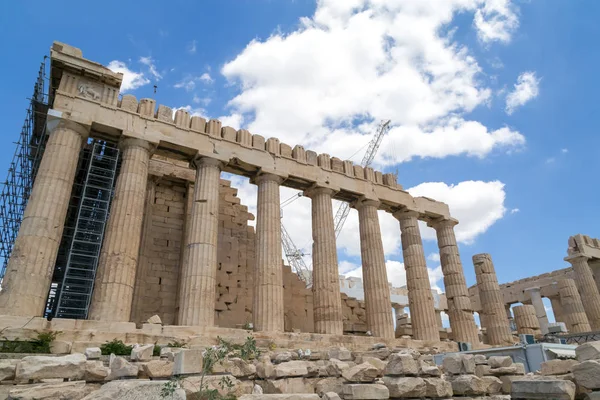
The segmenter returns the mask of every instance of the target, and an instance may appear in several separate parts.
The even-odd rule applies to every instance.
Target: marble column
[[[438,328],[439,329],[443,329],[443,323],[442,314],[441,316],[442,311],[440,310],[436,310],[435,312],[436,316],[436,320]]]
[[[556,322],[565,322],[564,313],[561,303],[560,298],[560,296],[554,296],[549,298],[551,303],[552,309],[554,316]]]
[[[539,321],[540,329],[542,334],[548,334],[548,327],[549,323],[544,304],[541,295],[539,286],[534,288],[530,288],[525,290],[529,297],[533,306],[535,309],[536,315]]]
[[[561,309],[562,308],[565,321],[569,333],[580,333],[592,331],[587,315],[575,282],[573,279],[563,279],[558,282]]]
[[[258,185],[256,237],[256,262],[254,282],[254,299],[253,314],[254,330],[259,331],[284,332],[284,307],[282,261],[281,224],[280,197],[280,188],[281,178],[269,173],[259,175],[252,181]]]
[[[455,341],[466,342],[473,344],[479,343],[478,332],[474,317],[467,286],[454,232],[454,227],[458,222],[453,219],[431,221],[429,225],[436,230],[442,270],[444,277],[444,282],[448,304],[448,314],[453,337]]]
[[[473,255],[473,264],[474,264],[478,290],[482,309],[480,317],[484,316],[488,344],[493,345],[513,345],[513,338],[511,333],[502,295],[499,286],[494,266],[490,255],[485,253]]]
[[[514,316],[518,334],[528,334],[537,335],[541,334],[539,321],[537,316],[536,311],[533,305],[522,305],[513,307]]]
[[[440,340],[434,302],[421,237],[418,218],[419,214],[415,211],[398,211],[392,215],[399,220],[401,232],[401,239],[407,284],[409,304],[411,315],[413,339],[435,341]]]
[[[332,204],[332,196],[335,192],[331,189],[316,187],[304,192],[305,196],[310,197],[312,201],[312,228],[313,246],[312,255],[313,259],[312,284],[315,333],[343,335],[343,318],[339,280],[337,253]]]
[[[48,123],[47,132],[49,136],[46,146],[24,215],[7,267],[0,294],[0,314],[5,315],[34,316],[42,316],[44,312],[69,204],[74,179],[83,142],[88,136],[89,128],[66,120],[55,123]]]
[[[505,309],[507,318],[509,322],[509,328],[511,331],[512,332],[514,321],[513,315],[511,309],[511,304],[506,304],[504,305]]]
[[[192,162],[196,169],[196,175],[191,213],[187,233],[186,251],[187,260],[183,263],[181,273],[181,295],[179,301],[179,324],[208,327],[214,326],[217,278],[217,262],[219,210],[219,184],[221,168],[221,162],[207,157],[201,157]]]
[[[379,202],[372,200],[359,200],[354,205],[359,214],[359,226],[365,302],[366,313],[368,329],[373,336],[391,339],[394,335],[389,284],[388,283],[386,267],[378,214]]]
[[[148,174],[148,168],[151,146],[148,142],[137,139],[127,138],[121,142],[121,165],[115,188],[97,269],[94,290],[88,318],[93,320],[114,321],[129,321],[131,312],[135,279],[141,239]]]
[[[588,257],[583,255],[576,255],[565,258],[572,266],[575,273],[574,275],[585,310],[592,330],[596,331],[600,330],[600,295],[591,270],[588,265]]]

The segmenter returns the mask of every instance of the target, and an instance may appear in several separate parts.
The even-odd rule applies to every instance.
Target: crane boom
[[[281,233],[282,243],[286,257],[290,266],[297,275],[301,279],[305,282],[307,287],[312,286],[312,273],[306,265],[303,259],[304,253],[297,248],[281,221]]]

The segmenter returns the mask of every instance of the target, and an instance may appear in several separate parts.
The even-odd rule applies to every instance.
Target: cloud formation
[[[151,82],[146,78],[142,72],[137,72],[130,70],[126,63],[118,60],[113,60],[106,66],[114,72],[121,73],[124,75],[121,87],[121,93],[125,92],[132,91]]]
[[[521,74],[518,78],[513,90],[506,96],[506,111],[510,116],[518,107],[522,106],[539,95],[539,87],[540,79],[537,78],[535,72],[528,71]]]

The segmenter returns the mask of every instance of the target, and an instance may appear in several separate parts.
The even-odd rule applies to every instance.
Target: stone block
[[[130,357],[131,361],[147,361],[152,359],[153,352],[154,348],[154,344],[150,344],[146,345],[138,346],[132,349]]]
[[[203,350],[199,349],[183,349],[175,354],[174,361],[173,374],[176,375],[194,374],[202,372],[203,364]]]
[[[134,380],[119,380],[105,384],[98,390],[85,397],[85,400],[105,400],[109,399],[130,400],[161,400],[165,398],[160,394],[165,383],[164,381]],[[184,389],[176,389],[174,393],[168,398],[171,400],[186,400],[186,394]]]
[[[125,358],[111,355],[109,363],[110,373],[107,379],[112,380],[120,378],[128,378],[137,377],[139,370],[138,365],[133,364],[127,361]]]
[[[320,400],[319,396],[316,394],[248,394],[240,397],[239,396],[239,400]]]
[[[526,400],[534,400],[538,399],[551,400],[573,400],[575,396],[576,387],[574,383],[566,380],[518,380],[512,382],[511,398],[515,400],[519,399]]]
[[[38,356],[28,356],[23,358],[16,368],[16,380],[21,381],[36,380],[52,378],[61,378],[65,379],[78,380],[83,378],[86,358],[83,354],[78,353],[60,357]]]
[[[256,374],[256,369],[255,365],[250,362],[246,362],[240,358],[231,358],[214,365],[211,371],[216,374],[219,373],[227,373],[232,375],[237,378],[248,377]]]
[[[345,384],[343,387],[343,396],[345,400],[367,400],[388,399],[390,396],[389,390],[386,386],[379,384]]]
[[[65,341],[55,340],[51,342],[50,347],[51,354],[69,354],[71,353],[72,343],[67,341]]]
[[[274,380],[259,381],[255,381],[261,385],[265,394],[271,394],[288,393],[292,394],[301,393],[314,393],[313,380],[304,378],[294,377],[296,378],[286,378]]]
[[[153,360],[143,364],[142,368],[145,374],[150,378],[168,378],[172,376],[173,372],[173,367],[174,363],[170,361],[166,360]]]
[[[99,347],[88,347],[90,348],[86,348],[84,354],[88,360],[93,360],[100,359],[101,355],[102,355],[101,350]]]
[[[369,363],[379,370],[379,376],[383,376],[384,369],[386,368],[386,362],[374,357],[362,357],[361,363],[365,362]]]
[[[596,360],[588,360],[574,366],[573,366],[572,370],[576,383],[588,389],[594,390],[595,389],[600,389],[600,361]]]
[[[577,360],[581,362],[589,360],[593,360],[600,359],[600,341],[596,341],[594,342],[588,342],[581,345],[576,348],[576,352]]]
[[[508,356],[492,356],[488,358],[488,365],[492,368],[510,367],[513,363],[512,357]]]
[[[424,379],[416,377],[396,377],[384,376],[383,381],[385,386],[388,388],[390,397],[395,398],[417,398],[424,397],[426,392],[426,384]]]
[[[333,392],[327,392],[322,395],[322,399],[325,400],[341,400],[340,396],[337,393]]]
[[[18,364],[19,360],[0,360],[0,381],[11,380],[15,379],[16,365]]]
[[[417,375],[419,369],[417,363],[411,355],[407,354],[400,354],[394,353],[389,356],[388,362],[385,368],[384,374],[394,376]]]
[[[342,373],[342,377],[349,382],[373,382],[377,378],[379,374],[379,370],[370,363],[363,363],[350,368]]]
[[[502,391],[502,387],[503,383],[499,378],[492,376],[485,376],[482,378],[487,384],[487,393],[490,394],[494,394],[499,393]]]
[[[325,368],[327,375],[337,377],[341,376],[343,372],[350,368],[350,364],[336,359],[331,359],[325,364]]]
[[[344,381],[342,378],[333,377],[329,377],[324,379],[318,380],[315,385],[315,390],[317,394],[322,395],[327,392],[334,392],[341,395]]]
[[[328,358],[331,359],[336,359],[342,361],[352,361],[352,355],[351,351],[347,349],[342,347],[343,348],[335,348],[329,349],[328,354]]]
[[[161,318],[157,315],[152,315],[147,321],[148,324],[162,324],[162,322]]]
[[[472,355],[462,354],[449,354],[444,357],[442,365],[445,372],[450,375],[471,374],[475,374],[475,362]]]
[[[87,382],[104,382],[107,378],[109,376],[110,370],[108,367],[105,367],[103,362],[98,360],[93,360],[91,361],[86,361],[85,366],[84,380]]]
[[[452,386],[449,382],[441,378],[424,378],[425,386],[425,396],[431,398],[447,398],[453,396]]]
[[[256,373],[258,377],[262,379],[266,379],[274,377],[275,373],[275,365],[270,362],[263,361],[256,364]]]
[[[492,375],[498,376],[505,375],[524,375],[525,373],[525,369],[523,364],[519,363],[515,363],[508,367],[492,368],[489,369],[489,374]]]
[[[9,395],[9,399],[30,400],[58,399],[65,400],[77,400],[82,399],[94,391],[99,389],[99,385],[88,384],[84,381],[74,381],[72,382],[46,383],[35,385],[18,385],[10,389]]]
[[[304,361],[290,361],[276,365],[275,370],[275,377],[279,378],[286,377],[297,377],[304,376],[308,374],[308,362]]]
[[[551,375],[561,375],[566,374],[572,372],[573,366],[578,364],[578,361],[569,359],[565,360],[556,359],[541,363],[541,374],[546,376]]]
[[[453,391],[454,395],[461,395],[465,396],[474,395],[485,395],[487,392],[488,384],[485,380],[474,375],[459,375],[451,378],[450,381]]]
[[[271,360],[276,363],[278,363],[287,362],[292,360],[293,354],[290,352],[285,351],[287,352],[282,352],[276,353],[272,355]]]

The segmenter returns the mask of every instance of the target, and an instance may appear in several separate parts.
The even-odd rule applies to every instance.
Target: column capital
[[[351,207],[356,209],[359,210],[364,207],[367,206],[372,206],[377,208],[380,206],[381,202],[378,200],[371,199],[365,198],[364,196],[351,203]]]
[[[142,139],[123,136],[120,140],[118,145],[121,151],[126,148],[133,147],[139,147],[144,149],[151,153],[152,153],[156,146],[149,142]]]
[[[441,219],[435,219],[428,221],[427,225],[437,230],[438,229],[449,226],[449,227],[453,227],[457,225],[459,222],[454,218],[445,218]]]
[[[399,220],[409,218],[416,218],[418,219],[421,214],[417,211],[413,210],[404,209],[393,212],[392,214],[395,218]]]
[[[578,254],[570,255],[564,258],[564,261],[566,261],[572,264],[576,262],[584,260],[587,262],[592,257],[579,253]]]
[[[258,185],[260,183],[266,181],[274,181],[278,184],[282,183],[284,179],[280,176],[271,173],[267,173],[259,172],[259,173],[252,178],[251,178],[250,182]]]
[[[211,166],[215,167],[219,169],[219,171],[222,170],[223,164],[223,162],[219,160],[210,157],[202,156],[196,156],[190,163],[190,164],[193,168],[197,169],[201,166]]]
[[[324,194],[331,196],[330,197],[334,195],[337,191],[331,188],[313,185],[309,188],[305,190],[304,189],[303,196],[311,198],[315,195]]]
[[[474,264],[485,262],[487,260],[491,261],[491,255],[488,253],[478,253],[480,254],[475,254],[472,256],[472,260]]]
[[[67,119],[63,117],[62,112],[51,109],[48,112],[46,127],[47,134],[51,134],[57,130],[64,129],[68,129],[73,131],[77,133],[85,140],[89,135],[91,129],[91,125],[86,125]]]
[[[525,292],[540,292],[541,290],[542,289],[538,286],[534,287],[530,287],[523,290]]]

